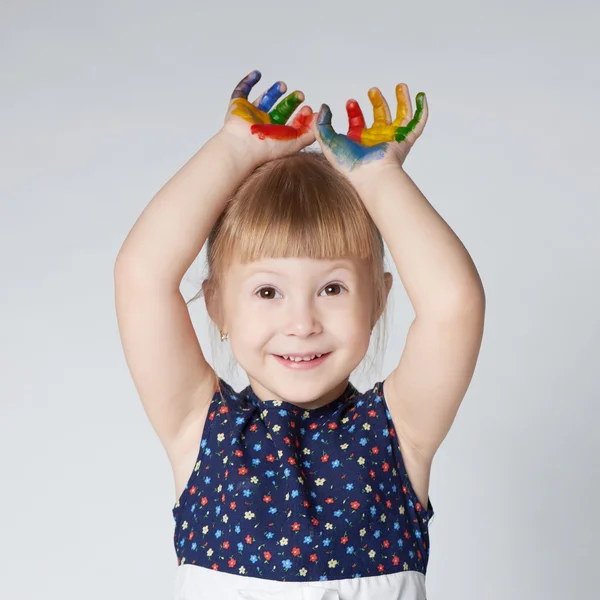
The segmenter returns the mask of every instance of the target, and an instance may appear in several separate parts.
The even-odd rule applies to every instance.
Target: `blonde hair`
[[[351,183],[330,165],[321,152],[305,151],[270,161],[259,166],[238,186],[214,225],[207,240],[206,278],[218,299],[223,288],[223,278],[234,260],[243,264],[264,258],[304,257],[318,259],[344,258],[365,261],[371,277],[364,285],[370,285],[375,292],[371,327],[378,314],[377,325],[382,322],[383,336],[378,325],[376,333],[375,356],[380,361],[380,345],[387,345],[387,293],[384,279],[385,265],[385,252],[383,238]],[[221,347],[218,325],[211,328],[212,357],[216,357],[216,347]],[[232,367],[236,365],[235,357],[231,356],[226,380],[231,380]],[[204,295],[202,288],[187,304]]]

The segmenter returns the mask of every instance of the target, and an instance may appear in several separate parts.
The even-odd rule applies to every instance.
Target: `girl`
[[[175,478],[174,541],[178,562],[175,590],[176,599],[265,600],[271,599],[354,600],[424,599],[429,546],[428,526],[434,513],[428,494],[432,458],[448,432],[473,375],[483,333],[485,299],[481,281],[465,248],[403,170],[404,159],[427,123],[426,95],[418,94],[414,116],[406,84],[396,86],[398,107],[394,121],[378,88],[368,91],[376,120],[368,128],[357,101],[347,101],[348,135],[335,133],[327,104],[315,115],[307,105],[292,116],[305,97],[297,90],[276,104],[287,88],[279,81],[251,103],[247,98],[261,74],[254,70],[235,87],[223,128],[208,141],[152,199],[125,240],[115,265],[116,303],[119,328],[127,363],[148,416],[169,457]],[[416,313],[397,369],[362,394],[348,380],[365,355],[374,329],[384,311],[393,276],[384,269],[384,239]],[[244,391],[237,392],[206,363],[179,289],[180,281],[207,239],[208,279],[201,285],[208,312],[250,380]],[[298,152],[317,140],[322,152]]]

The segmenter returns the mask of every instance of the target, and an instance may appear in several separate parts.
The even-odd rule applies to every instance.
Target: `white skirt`
[[[426,600],[425,575],[417,571],[407,571],[383,575],[323,581],[297,582],[282,582],[222,572],[191,564],[181,564],[177,568],[174,590],[174,600]]]

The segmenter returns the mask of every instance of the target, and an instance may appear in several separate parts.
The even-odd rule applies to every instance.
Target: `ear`
[[[386,286],[386,300],[387,302],[387,297],[392,287],[393,281],[393,277],[391,273],[389,272],[385,272],[384,274],[384,278]]]
[[[202,284],[202,288],[206,306],[210,319],[219,327],[221,326],[219,304],[213,284],[210,280],[204,280]]]
[[[377,315],[375,315],[375,319],[372,325],[371,330],[372,330],[382,314],[384,309],[387,302],[387,298],[392,287],[393,281],[393,275],[389,272],[384,272],[385,292],[385,296],[382,303],[382,306]]]

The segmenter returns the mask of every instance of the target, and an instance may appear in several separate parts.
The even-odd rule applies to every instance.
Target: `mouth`
[[[302,370],[313,368],[317,367],[324,363],[331,353],[330,352],[322,354],[323,355],[311,359],[307,358],[303,358],[302,360],[291,360],[279,355],[273,355],[278,362],[284,366],[291,369]]]

